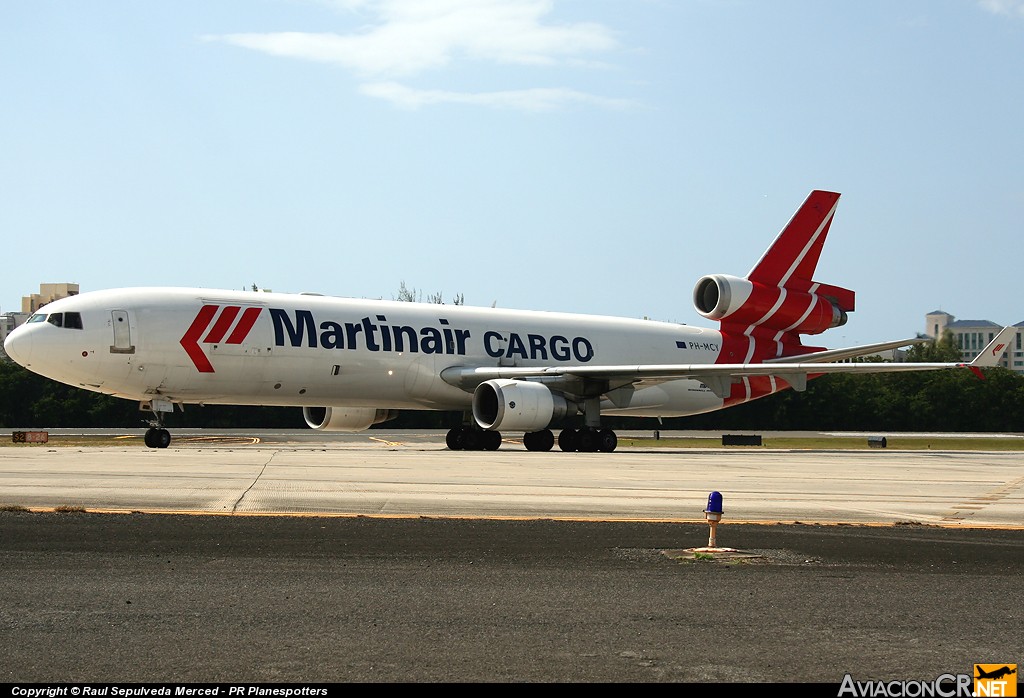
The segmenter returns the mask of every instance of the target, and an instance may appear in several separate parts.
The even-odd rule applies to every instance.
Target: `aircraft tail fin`
[[[855,293],[847,289],[814,281],[813,275],[838,204],[840,193],[814,190],[745,278],[719,274],[702,277],[694,290],[694,302],[698,311],[706,318],[720,321],[723,332],[766,338],[793,349],[779,351],[776,356],[806,352],[800,345],[799,334],[819,334],[830,328],[844,325],[855,306]]]
[[[803,281],[810,284],[841,195],[833,192],[814,190],[808,197],[745,278],[767,286],[788,287],[791,281]]]

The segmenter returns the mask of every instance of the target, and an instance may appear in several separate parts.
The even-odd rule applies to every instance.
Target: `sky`
[[[959,318],[1010,324],[1024,321],[1020,289],[1024,194],[1024,0],[183,0],[165,1],[9,0],[0,4],[0,225],[4,243],[0,312],[14,311],[42,283],[77,282],[83,290],[156,285],[305,292],[364,298],[397,298],[401,287],[474,305],[626,316],[718,327],[693,310],[692,287],[705,273],[746,274],[812,189],[843,194],[814,280],[856,290],[857,307],[848,324],[810,340],[832,347],[911,337],[925,330],[924,315],[939,308]]]

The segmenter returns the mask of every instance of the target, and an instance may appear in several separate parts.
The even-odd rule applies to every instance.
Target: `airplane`
[[[190,403],[301,407],[308,426],[325,431],[361,431],[394,417],[399,409],[462,411],[462,424],[447,431],[446,444],[452,450],[494,450],[501,446],[501,430],[523,432],[527,451],[550,451],[556,442],[552,427],[564,423],[556,441],[562,451],[613,452],[618,444],[615,431],[601,426],[601,415],[665,418],[697,414],[734,406],[787,389],[805,391],[808,380],[828,374],[934,370],[967,367],[976,372],[999,361],[1015,328],[1004,328],[971,363],[846,362],[852,358],[925,341],[917,338],[833,350],[803,344],[802,337],[844,325],[854,308],[854,291],[812,280],[840,196],[837,192],[814,190],[745,278],[716,273],[698,279],[692,295],[697,312],[721,326],[709,329],[675,323],[591,315],[264,292],[181,288],[131,288],[93,291],[57,300],[38,310],[8,336],[3,347],[14,361],[41,375],[77,387],[135,401],[154,415],[144,439],[149,448],[167,448],[171,440],[163,416]]]
[[[977,665],[976,666],[976,670],[978,675],[974,678],[981,679],[993,679],[997,680],[1016,673],[1016,667],[1012,668],[1008,665],[1003,666],[990,672],[986,672]]]

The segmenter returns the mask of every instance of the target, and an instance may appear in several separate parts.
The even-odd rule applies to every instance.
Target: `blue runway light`
[[[704,513],[709,514],[717,514],[721,515],[723,512],[723,498],[721,493],[717,491],[713,491],[709,494],[707,506]]]
[[[704,510],[705,516],[710,528],[708,548],[716,548],[716,532],[717,526],[723,515],[723,498],[721,493],[717,491],[712,491],[709,495],[706,509]]]

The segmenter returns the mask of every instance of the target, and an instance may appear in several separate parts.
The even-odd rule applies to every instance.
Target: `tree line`
[[[724,410],[687,417],[652,419],[605,417],[602,424],[616,429],[711,430],[969,431],[974,432],[1023,432],[1021,417],[1024,413],[1024,377],[1003,368],[986,369],[984,381],[965,369],[905,373],[833,374],[809,382],[806,392],[787,391]],[[152,416],[147,412],[139,412],[138,403],[72,387],[39,376],[7,360],[0,360],[0,427],[34,429],[63,428],[139,428]],[[300,408],[187,405],[185,410],[168,416],[168,427],[215,428],[306,428]],[[460,424],[460,412],[401,411],[398,418],[379,426],[383,428],[446,428]],[[959,361],[959,352],[941,342],[912,348],[908,361]]]

